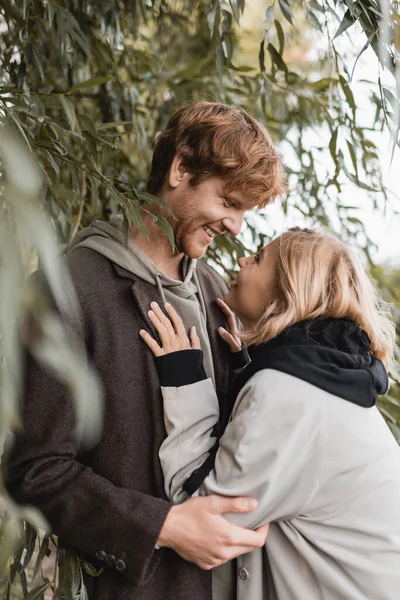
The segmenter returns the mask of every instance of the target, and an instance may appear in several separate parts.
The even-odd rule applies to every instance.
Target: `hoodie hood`
[[[189,298],[198,292],[197,279],[195,271],[197,261],[184,256],[183,261],[183,281],[173,279],[163,273],[155,264],[138,246],[132,237],[128,235],[128,241],[126,245],[123,229],[123,219],[122,215],[116,215],[109,223],[98,220],[94,221],[91,225],[81,230],[74,238],[69,246],[68,252],[83,247],[89,248],[103,255],[116,264],[147,282],[158,287],[164,300],[165,296],[163,288],[171,288],[173,294],[182,298]]]
[[[233,384],[231,398],[236,399],[238,393],[252,375],[260,370],[269,368],[287,373],[312,384],[332,394],[363,407],[372,407],[376,402],[376,395],[388,392],[388,375],[383,362],[370,354],[370,342],[366,333],[353,322],[347,319],[317,319],[300,322],[288,327],[279,335],[262,345],[250,347],[249,351],[252,361],[240,374]]]
[[[128,235],[127,244],[123,230],[123,217],[119,215],[112,219],[109,223],[97,220],[77,234],[70,245],[68,251],[72,252],[82,247],[91,249],[104,256],[115,264],[133,274],[139,279],[157,287],[163,302],[168,302],[172,304],[182,319],[187,331],[191,326],[195,326],[204,354],[204,364],[207,375],[214,381],[214,369],[210,343],[208,335],[206,308],[196,270],[197,261],[186,256],[183,257],[182,264],[183,281],[176,280],[164,274],[150,258],[141,250],[132,237]]]

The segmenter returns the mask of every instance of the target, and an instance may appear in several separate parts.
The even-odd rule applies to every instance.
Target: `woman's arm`
[[[159,454],[164,476],[164,485],[166,494],[172,502],[179,503],[185,500],[189,495],[183,489],[184,483],[193,472],[203,464],[209,453],[216,444],[216,438],[212,436],[213,429],[219,418],[218,401],[211,379],[207,379],[200,382],[180,387],[162,387],[162,392],[164,404],[164,418],[167,436],[160,448]]]
[[[317,388],[290,375],[268,369],[255,374],[242,389],[235,403],[230,423],[220,441],[214,468],[201,486],[199,493],[203,495],[216,494],[227,496],[245,495],[255,497],[258,501],[257,509],[250,515],[232,515],[231,520],[245,527],[254,528],[267,521],[288,519],[303,512],[319,485],[321,460],[326,426],[325,401]],[[160,449],[160,457],[166,481],[166,493],[175,501],[183,501],[186,496],[182,488],[183,483],[204,460],[212,445],[211,431],[217,419],[217,400],[210,382],[196,379],[183,386],[162,387],[167,438]],[[160,336],[162,348],[146,333],[141,335],[158,357],[175,353],[176,367],[171,370],[179,376],[179,349],[193,347],[181,327],[182,323],[174,311],[168,310],[171,321],[157,308],[157,313],[150,316]],[[186,355],[194,357],[193,350],[187,350]]]
[[[272,370],[264,370],[254,375],[240,393],[235,404],[230,423],[220,441],[214,468],[199,489],[201,495],[217,494],[226,496],[247,495],[258,499],[258,505],[255,511],[248,515],[228,515],[229,520],[239,525],[254,529],[266,522],[290,519],[302,513],[318,488],[326,422],[324,400],[313,386],[287,374]],[[208,448],[209,432],[213,418],[211,387],[205,382],[180,388],[163,388],[165,418],[168,425],[168,436],[160,450],[160,457],[165,476],[168,481],[168,493],[172,499],[183,499],[181,485],[191,473],[197,460],[202,461]]]

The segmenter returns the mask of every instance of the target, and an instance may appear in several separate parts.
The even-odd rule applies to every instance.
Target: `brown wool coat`
[[[137,334],[140,328],[152,329],[147,317],[148,304],[153,300],[163,303],[157,288],[144,282],[90,249],[82,248],[70,253],[66,259],[82,309],[86,348],[101,378],[104,391],[104,425],[100,442],[88,452],[79,451],[74,438],[75,416],[67,389],[27,357],[23,413],[24,433],[17,436],[8,464],[7,488],[17,502],[38,506],[59,538],[85,555],[94,565],[106,566],[99,578],[86,577],[90,597],[95,600],[211,600],[211,574],[185,561],[170,549],[153,550],[171,505],[166,498],[158,452],[165,435],[160,386],[152,354]],[[226,285],[220,277],[200,261],[197,270],[205,302],[219,401],[223,403],[229,380],[229,351],[218,335],[217,327],[226,323],[214,300],[226,291]],[[108,564],[95,557],[107,555]]]

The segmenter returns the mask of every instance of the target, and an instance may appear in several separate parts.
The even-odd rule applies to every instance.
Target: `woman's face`
[[[278,237],[262,249],[259,253],[253,256],[245,257],[240,258],[238,262],[240,267],[236,280],[232,284],[228,293],[224,299],[230,308],[235,312],[246,328],[251,328],[257,323],[264,313],[269,304],[274,301],[276,294],[277,266],[277,259]]]

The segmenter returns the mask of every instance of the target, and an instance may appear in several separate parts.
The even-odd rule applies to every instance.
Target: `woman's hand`
[[[187,335],[182,320],[171,304],[167,303],[164,306],[167,313],[168,317],[164,314],[159,306],[155,301],[150,304],[152,310],[147,313],[159,336],[162,346],[160,346],[152,336],[146,331],[142,329],[138,332],[142,338],[156,357],[182,350],[189,349],[201,349],[199,337],[198,337],[194,326],[190,328],[190,340]]]
[[[224,314],[226,315],[228,322],[229,332],[221,326],[218,331],[222,339],[229,345],[231,352],[235,353],[241,351],[242,345],[237,326],[236,318],[232,310],[228,306],[221,298],[217,298],[216,302]]]

